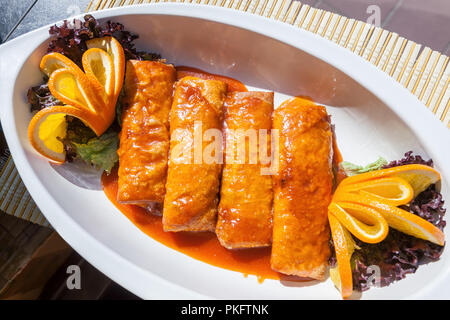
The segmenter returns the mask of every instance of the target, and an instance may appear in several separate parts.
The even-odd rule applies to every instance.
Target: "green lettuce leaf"
[[[73,146],[74,145],[77,156],[86,162],[96,167],[105,171],[109,174],[114,166],[118,159],[117,151],[119,143],[119,138],[117,132],[113,131],[108,131],[102,135],[98,137],[91,138],[87,143],[80,143],[72,142]]]
[[[380,170],[383,166],[388,164],[388,163],[384,158],[380,157],[376,160],[377,161],[367,164],[369,165],[364,166],[360,166],[349,162],[343,161],[340,165],[341,167],[344,171],[347,176],[351,176],[367,172],[378,170]]]
[[[117,150],[119,143],[118,130],[117,125],[113,125],[103,134],[99,137],[88,127],[80,120],[71,116],[67,116],[67,132],[65,137],[61,139],[66,153],[66,161],[71,162],[76,159],[80,159],[90,165],[94,166],[98,169],[106,171],[110,173],[112,168],[118,160]]]

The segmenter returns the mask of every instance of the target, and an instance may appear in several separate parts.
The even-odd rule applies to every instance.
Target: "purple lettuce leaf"
[[[44,84],[32,87],[28,89],[27,96],[28,102],[30,105],[30,111],[32,112],[41,110],[44,108],[56,105],[61,105],[62,103],[51,94],[48,86],[47,82]],[[48,79],[44,79],[45,82]]]
[[[383,169],[394,167],[411,164],[419,164],[426,165],[432,167],[433,167],[433,163],[432,159],[426,160],[425,160],[419,155],[413,155],[413,151],[409,151],[405,153],[403,158],[399,160],[396,160],[392,161],[386,165],[383,166]]]
[[[158,60],[161,58],[159,54],[141,51],[137,51],[133,42],[138,39],[138,35],[134,34],[129,31],[125,30],[123,25],[117,22],[107,21],[104,25],[100,25],[96,19],[91,15],[84,15],[84,21],[74,19],[72,23],[66,20],[59,26],[55,25],[50,28],[49,32],[52,37],[48,47],[48,52],[57,52],[65,55],[81,67],[82,54],[87,50],[86,41],[90,39],[108,36],[112,36],[120,42],[124,50],[126,60],[130,59],[145,60]]]

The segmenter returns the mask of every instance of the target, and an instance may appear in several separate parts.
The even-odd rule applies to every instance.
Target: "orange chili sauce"
[[[270,264],[271,247],[231,250],[227,249],[222,246],[214,233],[206,232],[193,233],[185,232],[163,232],[162,217],[150,214],[145,209],[138,206],[126,204],[122,204],[117,201],[118,187],[117,167],[109,175],[103,174],[101,180],[104,192],[108,199],[136,226],[143,232],[152,238],[168,247],[178,251],[191,257],[209,264],[226,269],[243,273],[244,277],[251,275],[256,275],[260,283],[267,279],[298,281],[302,281],[309,280],[291,276],[283,275],[271,269]],[[244,84],[237,80],[227,77],[208,73],[198,69],[182,66],[176,67],[178,80],[185,76],[195,76],[204,79],[212,79],[227,82],[229,91],[248,91]],[[341,157],[336,144],[333,145],[335,159],[337,154],[340,161]]]
[[[339,164],[343,161],[343,158],[337,144],[337,141],[335,131],[333,130],[332,148],[333,152],[333,158],[332,160],[334,168],[336,168],[335,177],[336,186],[344,179],[347,177],[344,171],[341,169]],[[314,101],[311,97],[303,95],[297,95],[296,97],[308,100],[312,102],[314,102]]]
[[[243,273],[245,275],[249,274],[258,276],[259,280],[268,279],[280,279],[281,275],[270,268],[270,258],[271,248],[261,248],[237,250],[229,250],[221,246],[215,234],[208,232],[191,233],[185,232],[163,232],[162,218],[149,213],[143,208],[134,205],[122,204],[117,202],[118,182],[117,170],[113,170],[110,175],[102,174],[102,184],[104,192],[110,201],[135,225],[146,234],[155,240],[169,247],[196,259],[218,267]]]
[[[183,66],[176,67],[177,75],[178,80],[186,76],[192,76],[208,80],[218,80],[227,83],[228,91],[233,91],[246,92],[248,91],[245,85],[241,82],[235,79],[220,75],[214,74],[209,73],[195,68]]]
[[[244,276],[251,275],[256,275],[261,283],[265,279],[285,279],[286,277],[272,270],[270,266],[270,260],[271,248],[260,248],[237,250],[228,250],[222,246],[214,233],[206,232],[193,233],[185,232],[163,232],[162,218],[149,213],[143,208],[134,205],[122,204],[117,201],[118,183],[117,168],[109,175],[103,174],[102,179],[103,190],[110,201],[135,225],[142,231],[150,237],[166,246],[185,254],[193,258],[221,268],[243,273]],[[219,80],[227,83],[228,87],[228,91],[248,91],[245,85],[239,81],[228,77],[208,73],[198,69],[182,66],[176,67],[178,80],[186,76],[193,76],[205,79]]]
[[[343,160],[342,154],[341,153],[338,147],[337,142],[336,136],[334,130],[333,131],[333,165],[335,169],[336,167],[335,178],[335,186],[339,185],[342,181],[343,180],[347,177],[344,171],[340,166],[340,164]]]

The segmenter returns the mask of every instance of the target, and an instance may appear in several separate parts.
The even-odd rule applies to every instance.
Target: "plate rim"
[[[349,50],[315,34],[289,24],[252,14],[231,9],[198,4],[174,3],[158,3],[114,8],[89,13],[98,19],[113,18],[117,16],[133,14],[144,15],[161,15],[182,16],[202,19],[234,26],[264,35],[290,45],[315,57],[340,70],[373,94],[402,119],[409,128],[413,131],[424,146],[431,144],[430,154],[437,163],[450,163],[450,150],[443,150],[442,154],[434,152],[442,142],[450,144],[450,132],[415,96],[393,79],[370,63]],[[20,47],[20,41],[27,39],[26,51],[16,58],[16,71],[4,77],[13,81],[0,90],[1,95],[6,97],[1,120],[7,142],[21,178],[38,206],[54,228],[71,246],[92,264],[115,281],[140,297],[154,299],[187,297],[191,299],[206,299],[210,298],[185,287],[174,284],[135,265],[104,245],[75,222],[55,200],[50,196],[45,187],[34,174],[27,162],[24,149],[21,145],[15,125],[13,95],[17,77],[21,70],[21,66],[38,46],[49,37],[46,33],[50,24],[14,39],[0,46],[0,51]],[[418,292],[405,298],[437,296],[433,288],[437,286],[441,287],[443,283],[450,284],[450,270],[436,277],[426,288],[423,293]],[[135,284],[126,273],[122,272],[122,268],[129,268],[135,279],[137,273],[152,282],[151,290]],[[413,123],[419,120],[431,131],[415,129]],[[386,81],[387,92],[382,92],[375,85],[380,82]],[[417,108],[412,112],[407,112],[400,107],[406,104],[411,104],[410,108]],[[443,177],[450,177],[448,168],[442,167]],[[365,81],[362,76],[371,76],[371,81]],[[312,47],[306,47],[305,42],[316,44]],[[439,134],[439,139],[433,140],[435,134]],[[72,18],[84,17],[84,13]],[[392,97],[387,97],[391,93],[395,93]],[[401,99],[407,100],[396,104]],[[297,36],[294,40],[293,35]]]

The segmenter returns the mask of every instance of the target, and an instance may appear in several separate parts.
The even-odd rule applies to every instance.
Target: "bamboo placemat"
[[[293,0],[150,0],[92,0],[85,11],[90,12],[108,8],[146,3],[172,2],[193,3],[217,6],[244,11],[281,21],[310,31],[351,50],[372,63],[398,81],[409,90],[446,125],[450,128],[450,91],[449,87],[450,75],[449,57],[438,52],[402,37],[397,34],[363,22],[309,6]],[[49,225],[38,209],[23,184],[10,157],[0,174],[0,209],[9,214],[43,225]]]

